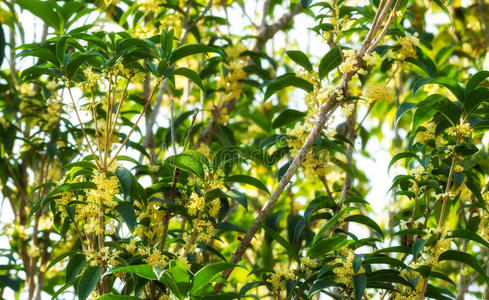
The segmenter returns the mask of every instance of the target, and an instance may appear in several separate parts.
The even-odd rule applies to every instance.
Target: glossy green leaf
[[[363,295],[365,290],[367,286],[367,277],[365,273],[363,273],[361,274],[355,275],[353,278],[353,282],[355,298],[357,300],[359,300],[363,299]]]
[[[120,273],[122,272],[133,273],[141,277],[151,280],[157,280],[157,277],[151,266],[147,265],[130,265],[128,266],[120,267],[112,269],[111,272],[114,273]]]
[[[270,194],[269,190],[268,189],[265,184],[264,184],[259,180],[253,177],[246,175],[234,175],[227,177],[224,182],[233,183],[239,183],[248,184],[253,186],[264,191],[269,194]]]
[[[482,268],[480,263],[471,255],[470,254],[455,250],[449,250],[447,251],[442,253],[439,257],[439,261],[447,261],[447,260],[460,262],[465,264],[471,267],[479,273],[487,284],[489,284],[489,278],[487,275],[486,271]]]
[[[321,239],[314,243],[312,247],[310,248],[308,252],[308,256],[314,259],[315,258],[330,253],[330,252],[339,248],[351,242],[346,240],[346,236],[339,235],[335,235],[333,236]]]
[[[168,157],[165,161],[165,162],[170,164],[182,170],[196,174],[199,178],[204,179],[204,170],[202,164],[202,162],[197,159],[193,156],[185,153],[181,153],[183,154],[179,154]]]
[[[406,113],[412,110],[416,105],[416,103],[408,102],[403,102],[398,108],[396,112],[396,118],[395,116],[396,123],[399,122],[400,118]]]
[[[324,78],[326,75],[334,69],[341,65],[342,61],[341,50],[337,47],[335,47],[329,51],[321,60],[319,66],[318,74],[319,78],[320,79]]]
[[[181,59],[188,56],[200,53],[204,53],[215,52],[220,53],[218,49],[207,45],[197,44],[188,44],[180,47],[176,49],[170,54],[169,58],[170,64],[172,64]]]
[[[213,281],[221,272],[225,270],[235,266],[235,265],[230,263],[224,262],[219,262],[221,263],[210,264],[204,267],[198,271],[195,275],[193,279],[192,287],[190,291],[191,294],[194,295],[198,294],[198,291],[205,287],[209,283]]]
[[[459,85],[459,83],[452,78],[446,77],[439,77],[435,78],[423,78],[416,81],[413,87],[413,93],[416,95],[420,88],[425,85],[428,84],[436,84],[441,85],[449,89],[452,93],[459,101],[463,102],[465,101],[465,97],[463,88]]]
[[[272,128],[276,129],[289,124],[292,123],[296,122],[303,119],[307,114],[303,112],[297,110],[291,109],[286,109],[280,113],[273,121],[272,124]]]
[[[416,111],[414,115],[412,129],[413,132],[423,123],[429,120],[433,117],[436,112],[442,113],[453,125],[458,124],[461,112],[459,107],[457,107],[454,103],[444,96],[437,94],[428,96],[424,101],[419,102],[416,106]]]
[[[451,238],[460,238],[470,240],[478,243],[488,248],[489,248],[489,242],[476,233],[472,231],[464,229],[460,229],[452,231]]]
[[[338,220],[346,214],[353,210],[358,209],[355,207],[346,207],[340,211],[330,219],[328,221],[319,231],[314,238],[312,242],[312,244],[313,244],[321,238],[323,234],[327,232]]]
[[[168,31],[164,30],[163,29],[160,38],[160,44],[163,56],[163,57],[167,57],[171,52],[173,46],[174,34],[174,30],[172,29]]]
[[[66,283],[67,283],[73,280],[79,273],[82,269],[86,263],[86,259],[84,254],[80,253],[78,253],[70,257],[68,264],[66,266]]]
[[[297,77],[291,73],[287,73],[267,83],[267,88],[265,93],[264,100],[266,100],[274,94],[290,86],[293,86],[302,89],[307,92],[312,92],[314,87],[311,83],[301,78]]]
[[[375,231],[381,236],[383,237],[383,233],[382,230],[378,224],[373,220],[369,217],[364,215],[358,214],[354,215],[352,215],[345,218],[345,222],[353,222],[357,223],[362,224],[369,227]]]
[[[88,298],[98,283],[102,276],[104,271],[102,267],[94,266],[90,266],[85,270],[80,279],[78,284],[77,293],[79,299],[84,300]]]
[[[290,58],[299,65],[303,67],[304,69],[308,71],[312,71],[313,67],[308,58],[306,54],[305,55],[302,51],[294,50],[288,50],[290,51],[286,51],[287,56]]]
[[[120,202],[115,208],[117,211],[122,217],[130,230],[133,231],[137,223],[137,217],[134,209],[131,203],[129,202]]]
[[[180,75],[188,78],[191,80],[198,86],[203,90],[204,90],[204,86],[200,77],[196,72],[190,69],[183,67],[181,67],[170,73],[173,75]]]
[[[480,71],[471,76],[468,81],[466,87],[466,91],[467,95],[471,95],[469,94],[475,89],[484,81],[489,77],[489,71],[485,70],[481,71]]]

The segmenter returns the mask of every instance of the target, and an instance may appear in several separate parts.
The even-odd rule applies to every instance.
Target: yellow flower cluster
[[[93,175],[92,182],[97,185],[97,189],[90,190],[87,196],[87,201],[89,202],[98,203],[99,200],[102,200],[103,204],[110,208],[114,208],[117,204],[117,202],[113,196],[119,192],[118,186],[119,182],[116,176],[112,176],[108,177],[105,173],[95,170]]]
[[[355,108],[355,104],[353,103],[346,103],[348,104],[343,104],[341,107],[341,113],[342,117],[348,118],[353,112],[354,108]]]
[[[204,210],[205,204],[205,198],[198,196],[195,192],[191,194],[187,207],[189,214],[193,216],[197,216],[199,213],[200,212]]]
[[[212,239],[214,232],[214,228],[211,222],[207,220],[197,220],[199,221],[195,223],[195,229],[196,227],[198,233],[196,241],[199,242],[201,241],[207,243]]]
[[[310,72],[306,70],[301,68],[296,75],[296,76],[305,80],[314,85],[318,85],[319,84],[319,80],[318,73],[313,71]]]
[[[473,131],[470,127],[470,123],[465,123],[461,124],[458,124],[449,128],[448,129],[448,134],[455,137],[462,138],[468,138],[472,136]]]
[[[414,289],[408,286],[400,284],[396,284],[396,288],[397,292],[394,299],[397,300],[408,300],[417,299],[417,298],[420,294],[422,292],[423,286],[424,281],[422,277],[415,271],[408,272],[405,268],[404,270],[401,270],[400,275],[409,280],[416,279],[414,278],[418,277],[417,281],[418,280],[416,285]]]
[[[209,215],[212,217],[216,217],[220,211],[221,205],[220,199],[215,199],[209,203]]]
[[[435,199],[436,201],[448,199],[446,200],[452,200],[456,197],[455,196],[452,192],[448,191],[450,192],[438,194],[435,195]]]
[[[396,41],[395,45],[400,45],[400,49],[396,52],[392,54],[395,59],[401,60],[401,61],[406,59],[407,58],[412,58],[416,57],[416,47],[419,47],[419,42],[418,35],[416,32],[413,36],[406,35],[406,36],[401,38]]]
[[[343,247],[339,249],[341,253],[341,257],[337,257],[336,259],[331,262],[331,264],[341,264],[341,266],[337,266],[333,271],[337,277],[336,281],[345,285],[347,290],[352,290],[353,288],[352,279],[355,275],[353,268],[354,251],[346,247]],[[364,272],[362,266],[358,272],[359,274]]]
[[[137,250],[136,240],[134,239],[130,239],[132,240],[128,243],[122,245],[124,249],[130,253],[131,254],[135,254]]]
[[[304,100],[309,110],[309,114],[312,116],[318,115],[317,114],[321,106],[326,102],[330,95],[334,92],[335,88],[336,87],[332,86],[320,87],[319,83],[318,83],[314,86],[314,90],[311,92],[306,94]]]
[[[371,84],[367,86],[365,93],[365,95],[369,103],[369,104],[375,101],[384,101],[388,103],[389,103],[394,99],[395,95],[394,89],[386,84],[384,83],[380,83],[376,84]]]
[[[158,202],[148,202],[148,205],[143,209],[137,211],[137,217],[138,221],[142,221],[144,219],[149,219],[149,226],[152,230],[147,230],[147,226],[140,224],[138,224],[134,231],[135,235],[141,238],[145,237],[149,239],[159,239],[163,231],[163,225],[162,221],[166,211],[161,209],[162,205],[164,207],[166,206]],[[139,202],[135,202],[136,205],[140,205]]]
[[[342,74],[356,71],[358,69],[357,52],[356,50],[343,50],[344,59],[343,63],[339,66],[339,70]]]
[[[423,176],[423,175],[425,172],[424,166],[418,165],[410,171],[410,175],[415,177],[415,180],[419,182],[420,181],[426,176]]]
[[[165,268],[168,263],[168,259],[164,254],[163,255],[159,249],[153,249],[153,251],[148,250],[147,252],[147,256],[148,257],[143,260],[149,265],[155,267],[157,266],[161,268]]]
[[[100,75],[93,72],[93,70],[91,66],[89,66],[84,70],[84,74],[86,78],[85,81],[85,83],[81,83],[77,84],[77,87],[81,89],[86,88],[91,88],[96,86],[103,81]]]
[[[97,189],[92,189],[87,192],[86,203],[85,205],[81,205],[79,210],[77,210],[77,220],[85,220],[84,228],[87,233],[103,233],[110,234],[115,231],[115,220],[111,219],[104,222],[105,228],[100,228],[100,224],[98,219],[102,214],[102,216],[111,211],[117,204],[117,202],[114,196],[118,191],[118,179],[114,176],[107,177],[105,173],[95,170],[92,180],[97,186]],[[101,211],[100,207],[101,203],[104,207]]]
[[[56,209],[61,215],[61,219],[64,220],[68,215],[65,207],[74,197],[73,193],[70,191],[65,192],[61,193],[61,197],[57,198],[55,201],[56,205]]]
[[[224,175],[221,170],[216,170],[209,174],[207,178],[206,179],[206,183],[205,187],[207,191],[210,191],[216,189],[223,189],[225,188],[224,183]]]
[[[301,258],[301,262],[305,267],[306,273],[309,274],[313,271],[311,270],[317,267],[317,262],[314,261],[314,260],[307,256]]]
[[[421,144],[425,143],[426,141],[433,140],[436,138],[435,132],[436,128],[436,125],[433,121],[429,122],[423,126],[426,130],[422,131],[418,131],[418,133],[416,135],[416,142],[420,143]]]
[[[160,10],[160,6],[161,2],[160,1],[152,0],[137,0],[137,5],[139,5],[139,9],[145,12],[157,12]]]
[[[287,134],[293,138],[288,140],[288,143],[291,148],[291,155],[296,156],[300,149],[305,142],[309,134],[312,129],[312,123],[307,122],[303,125],[297,124],[292,130],[288,129]],[[303,165],[307,170],[311,170],[321,176],[325,176],[332,171],[333,167],[325,160],[321,160],[316,157],[310,152],[308,152],[304,159]],[[328,132],[334,136],[335,132],[330,130]]]
[[[245,46],[241,44],[236,45],[231,47],[226,48],[225,52],[228,58],[228,63],[225,65],[228,71],[226,75],[217,80],[217,89],[224,89],[224,100],[228,101],[232,99],[239,99],[241,95],[242,90],[245,85],[242,81],[246,78],[246,73],[243,68],[246,66],[248,61],[247,57],[239,57],[240,54],[247,50]]]
[[[276,291],[284,289],[286,284],[287,280],[294,280],[295,276],[293,272],[292,271],[288,269],[282,270],[276,266],[274,268],[274,273],[268,280],[267,278],[267,282],[271,283],[274,288]]]
[[[429,256],[425,263],[431,265],[436,266],[438,263],[439,256],[443,253],[448,250],[450,250],[450,246],[452,241],[452,238],[450,238],[451,234],[447,227],[445,230],[437,229],[433,230],[434,232],[435,233],[440,235],[440,237],[434,246],[430,247],[427,247],[426,252]]]
[[[488,213],[484,210],[482,210],[481,217],[480,215],[481,221],[479,227],[481,231],[480,235],[485,239],[489,239],[489,213]],[[484,201],[488,206],[489,202],[489,192],[485,192],[482,196]]]

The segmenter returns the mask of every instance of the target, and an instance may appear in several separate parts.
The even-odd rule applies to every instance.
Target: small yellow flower
[[[204,209],[205,205],[205,200],[204,198],[199,196],[195,193],[192,193],[190,197],[189,202],[187,206],[188,211],[190,215],[195,216],[201,211]]]

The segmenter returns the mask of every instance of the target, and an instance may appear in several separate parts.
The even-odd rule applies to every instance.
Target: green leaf
[[[396,123],[398,123],[401,117],[406,113],[412,110],[416,105],[416,103],[408,102],[403,102],[398,108],[396,112],[396,118],[395,116]]]
[[[12,275],[8,274],[4,275],[0,275],[0,284],[8,287],[14,291],[17,292],[20,290],[21,282],[20,280]]]
[[[53,200],[55,195],[65,192],[70,191],[88,189],[97,189],[97,184],[90,182],[76,182],[72,183],[66,183],[62,184],[49,192],[43,199],[35,203],[30,212],[28,218],[31,218],[38,210],[42,208],[51,201]]]
[[[180,75],[186,77],[190,79],[204,91],[204,86],[200,77],[196,72],[190,69],[183,67],[182,67],[175,70],[170,74],[175,75]]]
[[[468,92],[467,100],[464,105],[465,110],[466,114],[470,114],[473,110],[477,109],[482,102],[489,100],[489,89],[485,87],[478,87]]]
[[[453,79],[449,77],[437,77],[435,78],[423,78],[416,81],[413,87],[413,91],[414,95],[416,95],[420,88],[425,85],[428,84],[432,84],[432,83],[441,85],[449,89],[456,98],[461,102],[465,102],[465,97],[463,89],[459,84],[458,82]]]
[[[66,283],[67,283],[73,280],[79,273],[82,269],[86,263],[86,259],[84,254],[80,253],[78,253],[70,257],[70,258],[68,263],[66,267]]]
[[[320,61],[318,73],[319,79],[323,79],[327,74],[337,67],[342,64],[341,50],[337,47],[335,47],[329,51]]]
[[[309,7],[309,6],[312,2],[314,0],[302,0],[300,1],[302,8],[304,8],[305,9]]]
[[[230,231],[235,231],[243,233],[244,233],[248,232],[246,230],[231,223],[227,222],[221,222],[213,225],[215,229],[218,229]]]
[[[377,256],[372,256],[368,257],[363,261],[365,265],[380,264],[385,264],[402,268],[406,268],[406,264],[400,260],[396,258],[384,255],[375,255]]]
[[[347,207],[340,211],[327,222],[319,231],[314,238],[311,244],[314,244],[317,240],[321,238],[321,236],[325,233],[343,216],[349,212],[359,208],[353,207]]]
[[[96,286],[102,276],[104,271],[102,267],[95,266],[91,266],[86,269],[82,275],[79,281],[77,290],[78,298],[81,300],[87,299]]]
[[[24,50],[17,54],[16,57],[21,57],[32,56],[37,57],[40,59],[50,62],[56,66],[59,66],[59,64],[57,56],[51,51],[45,48],[40,47],[36,47],[38,48]]]
[[[440,255],[439,260],[439,261],[443,261],[447,260],[460,262],[470,266],[479,273],[487,284],[489,284],[489,279],[484,269],[481,268],[481,264],[471,255],[460,251],[454,250],[448,250]]]
[[[219,273],[225,270],[235,266],[235,265],[230,263],[224,262],[212,264],[206,266],[201,269],[195,274],[190,292],[192,295],[196,295],[198,291],[205,287],[209,283],[217,277]]]
[[[267,82],[267,88],[265,93],[264,100],[267,100],[271,96],[281,90],[287,87],[292,86],[303,89],[307,92],[312,92],[314,88],[311,83],[301,78],[297,77],[292,73],[287,73],[271,81]]]
[[[412,247],[412,253],[414,258],[417,258],[419,254],[420,254],[424,247],[427,241],[425,239],[419,238],[417,238]]]
[[[450,20],[453,28],[453,22],[452,15],[449,10],[443,3],[441,0],[433,0],[444,12]]]
[[[485,246],[485,247],[489,248],[489,242],[476,233],[472,231],[464,229],[460,229],[452,231],[451,238],[461,238],[469,240],[471,240]]]
[[[115,174],[118,178],[121,185],[124,197],[125,200],[131,191],[131,187],[133,179],[133,177],[130,171],[125,168],[119,167],[121,168],[117,168]]]
[[[173,275],[169,274],[166,270],[158,274],[158,280],[166,285],[170,290],[173,294],[175,296],[179,299],[183,299],[183,298],[176,282],[172,276]]]
[[[319,280],[315,282],[314,283],[309,290],[309,297],[310,297],[316,293],[330,287],[335,285],[335,282],[327,280]]]
[[[174,34],[174,30],[172,29],[168,31],[164,30],[163,29],[160,38],[160,44],[163,56],[163,57],[167,57],[171,52],[173,46]]]
[[[395,155],[391,160],[389,164],[388,169],[389,170],[395,162],[401,159],[406,158],[414,158],[418,159],[418,157],[416,154],[408,152],[403,152]]]
[[[475,89],[485,80],[489,77],[489,71],[485,70],[481,71],[480,71],[471,76],[467,83],[466,88],[466,94],[468,95]]]
[[[67,164],[68,165],[63,166],[63,169],[67,169],[69,170],[75,167],[77,167],[90,170],[94,170],[98,167],[96,165],[90,162],[86,161],[78,161],[80,162],[75,162]]]
[[[457,107],[454,103],[444,96],[438,94],[434,94],[429,96],[424,100],[420,102],[416,105],[416,111],[413,120],[412,131],[415,132],[418,127],[423,123],[429,120],[433,117],[436,112],[440,112],[450,121],[452,125],[458,124],[461,112],[459,107]]]
[[[291,51],[286,51],[287,56],[288,56],[295,62],[299,65],[303,67],[304,69],[308,71],[312,71],[313,67],[308,58],[307,55],[300,51],[296,50],[289,50]]]
[[[270,235],[270,236],[282,246],[287,251],[288,255],[296,259],[296,260],[300,260],[299,259],[297,252],[291,244],[277,232],[269,227],[265,225],[262,226],[265,230],[266,234]]]
[[[297,110],[291,109],[286,109],[280,113],[273,121],[272,124],[272,128],[275,129],[303,119],[307,114],[303,112]]]
[[[360,300],[363,299],[363,295],[365,290],[367,286],[367,277],[365,273],[363,273],[361,274],[355,275],[353,278],[353,282],[355,297],[356,300]]]
[[[231,183],[242,183],[251,185],[266,192],[266,193],[270,194],[269,190],[268,189],[265,184],[264,184],[259,180],[253,177],[246,175],[234,175],[226,178],[225,181]]]
[[[71,79],[81,65],[86,62],[89,58],[96,56],[96,54],[94,53],[88,53],[90,52],[76,56],[73,55],[70,60],[66,66],[66,75]]]
[[[193,156],[189,154],[183,153],[175,155],[174,155],[167,158],[165,161],[166,162],[182,170],[196,174],[199,178],[203,180],[204,178],[204,171],[202,166],[202,162],[197,159]]]
[[[126,266],[112,269],[110,272],[113,273],[118,273],[122,272],[133,273],[141,277],[151,280],[156,280],[158,279],[152,267],[148,265],[128,265],[130,266]]]
[[[310,202],[307,207],[304,213],[304,216],[306,223],[309,223],[311,217],[314,212],[322,208],[326,208],[335,209],[336,205],[335,201],[332,197],[326,196],[319,196]]]
[[[50,1],[28,0],[16,0],[15,3],[19,5],[23,9],[27,10],[34,15],[40,18],[47,25],[53,28],[58,32],[62,23],[59,15],[55,10],[56,5],[55,1]]]
[[[170,64],[172,64],[181,59],[187,56],[188,56],[200,53],[204,53],[213,52],[220,53],[220,51],[216,48],[210,46],[199,44],[188,44],[180,47],[176,49],[170,54],[169,58]]]
[[[353,241],[348,241],[346,240],[346,236],[339,235],[335,235],[327,238],[324,238],[314,243],[312,247],[310,249],[309,247],[308,256],[314,259],[314,258],[319,257],[330,252],[339,248],[347,244],[352,242]]]
[[[56,43],[56,54],[59,61],[59,64],[63,66],[64,64],[64,60],[67,47],[67,41],[68,37],[66,36],[62,36]]]
[[[345,218],[345,222],[353,222],[365,225],[369,227],[375,231],[381,236],[383,237],[383,233],[382,230],[378,224],[373,220],[369,217],[364,215],[358,214],[354,215],[352,215]]]
[[[115,208],[122,217],[131,231],[133,231],[137,223],[137,217],[134,209],[131,203],[129,202],[120,202]]]

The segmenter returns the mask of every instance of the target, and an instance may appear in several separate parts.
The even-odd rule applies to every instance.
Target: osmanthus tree
[[[482,69],[489,64],[488,4],[483,1],[420,1],[398,0],[356,1],[288,1],[146,0],[64,1],[18,0],[2,2],[0,44],[5,62],[0,81],[0,176],[4,211],[12,211],[12,220],[2,213],[3,237],[0,283],[2,297],[26,299],[63,298],[93,299],[317,299],[321,296],[336,299],[459,299],[488,297],[489,227],[489,159],[487,154],[489,121],[489,72]],[[390,145],[395,176],[390,191],[391,210],[388,224],[382,224],[365,200],[371,178],[389,170],[361,170],[356,161],[373,158],[366,148],[371,139]],[[34,22],[41,25],[36,39],[26,40]],[[364,230],[361,235],[350,227],[354,222]]]

